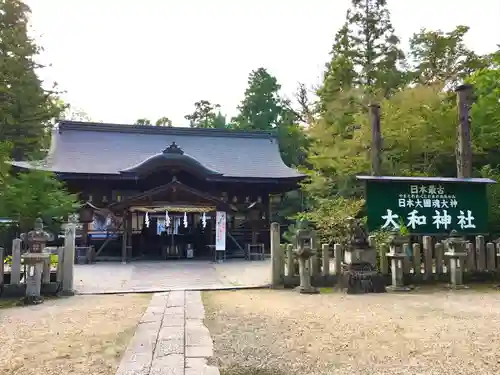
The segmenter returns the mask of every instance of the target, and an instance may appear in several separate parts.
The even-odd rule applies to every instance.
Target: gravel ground
[[[114,295],[112,296],[75,296],[70,298],[49,300],[38,306],[26,307],[16,307],[0,309],[0,375],[67,375],[71,374],[86,375],[114,375],[121,356],[135,330],[137,323],[148,305],[151,295]]]
[[[318,295],[300,295],[293,291],[251,290],[245,291],[205,292],[203,296],[207,314],[206,323],[214,339],[215,363],[220,367],[222,375],[259,375],[392,374],[455,374],[500,374],[500,292],[491,290],[445,291],[420,291],[404,294],[345,295],[338,292]]]

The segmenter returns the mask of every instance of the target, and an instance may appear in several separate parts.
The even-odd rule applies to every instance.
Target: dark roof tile
[[[122,171],[140,163],[151,156],[161,153],[165,148],[174,142],[188,155],[196,159],[207,168],[220,173],[225,177],[268,178],[295,178],[303,176],[295,170],[286,166],[282,161],[276,139],[269,132],[248,132],[218,129],[204,129],[108,124],[61,121],[53,132],[51,151],[46,159],[40,163],[37,167],[61,173],[100,174],[118,174]],[[13,164],[22,167],[30,167],[27,162],[14,162]]]

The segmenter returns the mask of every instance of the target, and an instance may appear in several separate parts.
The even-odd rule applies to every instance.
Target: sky
[[[336,32],[343,23],[350,0],[45,0],[25,0],[32,10],[33,35],[44,50],[39,60],[49,66],[39,73],[48,86],[55,81],[64,92],[63,99],[76,108],[83,110],[95,121],[129,124],[140,118],[156,119],[167,115],[178,126],[187,125],[184,115],[192,112],[195,102],[203,99],[220,104],[223,114],[233,116],[246,88],[249,72],[263,66],[279,80],[285,97],[292,98],[299,81],[311,87],[319,83]],[[463,24],[471,27],[466,43],[478,53],[491,52],[500,41],[500,0],[476,0],[471,3],[449,0],[388,0],[394,28],[405,44],[410,36],[421,28],[452,30],[456,25]]]

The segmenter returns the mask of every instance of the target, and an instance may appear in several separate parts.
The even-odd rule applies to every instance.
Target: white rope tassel
[[[148,227],[149,227],[149,223],[150,224],[148,212],[146,212],[145,215],[145,226]]]
[[[206,218],[206,214],[207,213],[203,212],[202,219],[202,227],[205,228],[207,223]]]
[[[170,227],[171,221],[169,216],[168,211],[165,211],[165,226],[166,228]]]

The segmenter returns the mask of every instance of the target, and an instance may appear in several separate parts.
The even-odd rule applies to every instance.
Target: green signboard
[[[444,234],[456,230],[460,233],[469,234],[488,233],[487,216],[488,206],[486,192],[486,184],[495,181],[483,179],[468,179],[469,183],[458,179],[417,178],[360,176],[359,179],[366,180],[366,200],[367,224],[370,231],[383,229],[390,230],[398,229],[402,222],[412,234]]]

